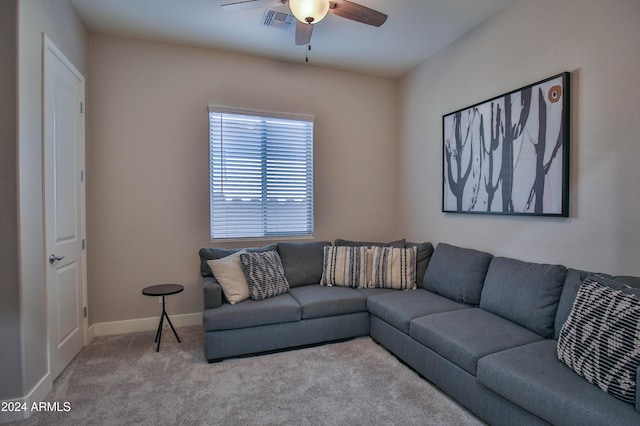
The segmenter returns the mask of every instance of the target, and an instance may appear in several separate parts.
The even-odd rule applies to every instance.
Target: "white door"
[[[84,195],[84,78],[43,33],[43,175],[45,239],[45,271],[47,302],[47,324],[49,344],[49,368],[51,380],[56,378],[85,344],[86,324],[85,314],[86,282],[84,243],[84,222],[85,218]]]

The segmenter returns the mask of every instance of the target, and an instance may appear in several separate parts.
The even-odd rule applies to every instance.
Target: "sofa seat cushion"
[[[205,310],[203,314],[203,324],[205,332],[210,331],[227,330],[274,324],[297,321],[301,320],[301,310],[300,306],[292,296],[288,294],[284,294],[258,301],[248,299],[233,305],[226,303],[218,308]]]
[[[409,324],[415,318],[442,312],[458,310],[467,308],[466,306],[426,290],[418,289],[402,291],[396,290],[392,293],[382,294],[371,296],[367,299],[367,308],[369,312],[396,328],[409,335]]]
[[[557,359],[556,340],[544,340],[486,356],[478,361],[477,381],[507,399],[553,424],[566,424],[567,419],[574,419],[571,424],[590,425],[601,425],[612,424],[611,413],[615,413],[615,425],[640,424],[640,414],[635,411],[633,405],[625,403],[605,393],[579,376]]]
[[[533,332],[512,322],[478,308],[473,308],[460,311],[447,312],[414,319],[410,325],[410,335],[416,340],[468,372],[475,375],[478,361],[483,356],[510,348],[541,340],[540,336]]]
[[[383,294],[394,293],[399,291],[394,289],[380,288],[366,288],[364,289],[358,289],[358,292],[366,298],[376,295]]]
[[[308,285],[290,289],[290,294],[301,307],[301,315],[302,319],[318,318],[339,315],[361,312],[366,312],[366,297],[355,289],[344,287],[328,287],[317,285]]]

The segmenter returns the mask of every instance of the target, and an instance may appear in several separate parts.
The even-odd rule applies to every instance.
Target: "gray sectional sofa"
[[[203,317],[206,356],[210,362],[226,358],[363,336],[369,336],[476,415],[491,425],[533,424],[582,425],[640,425],[640,395],[636,393],[635,404],[624,402],[599,389],[558,360],[557,349],[560,330],[569,316],[582,283],[592,273],[567,268],[563,266],[531,263],[441,243],[434,249],[430,243],[417,244],[417,276],[422,278],[416,290],[364,289],[319,286],[323,270],[323,251],[328,242],[290,243],[285,242],[249,251],[277,250],[290,286],[288,293],[258,301],[248,300],[232,305],[226,303],[222,290],[206,261],[221,258],[238,251],[210,248],[200,249],[205,305]],[[640,295],[640,279],[635,277],[605,277],[628,293]],[[358,244],[339,240],[339,244]],[[640,378],[640,366],[634,380]],[[403,240],[392,245],[405,245]]]

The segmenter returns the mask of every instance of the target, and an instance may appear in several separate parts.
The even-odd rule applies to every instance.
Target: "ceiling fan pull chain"
[[[307,49],[307,53],[305,58],[305,62],[308,63],[309,61],[309,57],[308,52],[311,51],[311,45],[309,42]]]

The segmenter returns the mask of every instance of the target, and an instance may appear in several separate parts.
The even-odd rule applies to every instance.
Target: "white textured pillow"
[[[226,297],[230,304],[234,304],[249,298],[249,286],[240,262],[240,255],[247,252],[243,250],[222,258],[214,260],[208,260],[207,263],[211,269],[216,279],[219,283]]]
[[[371,282],[370,287],[379,288],[406,289],[416,289],[416,262],[417,250],[415,246],[410,248],[376,247],[372,247],[372,263]]]

